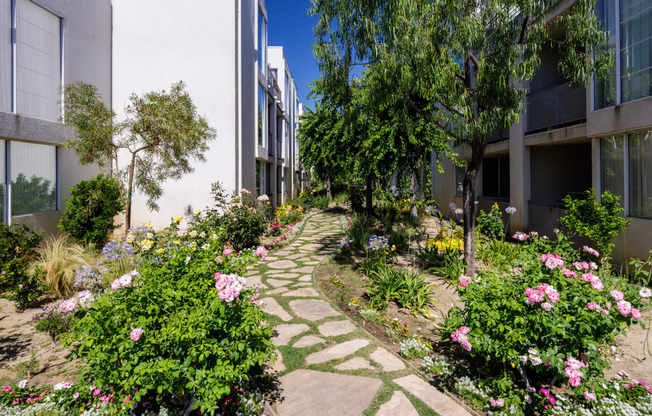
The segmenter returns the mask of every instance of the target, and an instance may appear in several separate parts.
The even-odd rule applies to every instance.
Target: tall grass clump
[[[45,282],[49,287],[52,294],[59,298],[66,298],[71,296],[74,292],[75,272],[83,266],[88,266],[88,256],[84,253],[84,249],[81,245],[73,243],[64,235],[46,237],[42,245],[36,250],[36,257],[32,265],[32,270],[39,268],[43,270]]]

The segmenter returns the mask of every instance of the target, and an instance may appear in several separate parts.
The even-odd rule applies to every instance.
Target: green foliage
[[[351,217],[352,221],[349,227],[346,231],[347,237],[351,240],[351,247],[360,249],[366,246],[369,236],[373,234],[373,227],[368,218],[360,214],[354,213]]]
[[[242,196],[234,195],[228,210],[220,219],[219,234],[220,240],[229,242],[235,251],[238,251],[258,245],[261,236],[267,228],[267,224],[263,215],[260,211],[256,210],[251,202],[248,198],[249,193],[245,190],[247,192],[242,192]]]
[[[17,225],[10,226],[0,222],[0,291],[2,291],[13,288],[26,278],[27,262],[34,254],[36,249],[42,240],[42,234],[36,233],[24,223]]]
[[[154,236],[154,246],[143,251],[138,270],[120,278],[88,308],[77,308],[76,315],[77,320],[67,343],[77,346],[75,355],[84,359],[81,378],[112,391],[118,411],[125,403],[128,408],[153,396],[155,401],[170,408],[186,408],[194,398],[193,408],[200,408],[202,414],[215,414],[223,404],[228,405],[227,396],[238,397],[237,388],[247,384],[249,379],[260,372],[261,364],[273,358],[273,347],[269,340],[272,334],[263,312],[255,302],[258,295],[256,289],[241,287],[245,279],[230,273],[245,274],[247,266],[255,263],[253,251],[244,251],[237,255],[219,256],[222,261],[216,262],[215,252],[222,250],[219,242],[192,229],[187,233],[177,233],[177,222],[173,221],[166,234]]]
[[[581,371],[580,384],[572,387],[577,395],[597,387],[603,382],[603,370],[609,366],[608,356],[603,353],[614,341],[617,335],[624,332],[636,319],[634,310],[640,311],[641,299],[636,288],[621,280],[610,278],[606,271],[589,273],[572,264],[579,256],[577,252],[567,255],[539,250],[551,247],[548,242],[536,242],[524,248],[526,254],[516,263],[519,273],[510,274],[490,272],[483,273],[476,279],[463,278],[459,280],[458,292],[464,308],[454,307],[445,318],[444,339],[451,334],[454,340],[464,334],[470,354],[475,357],[483,357],[486,361],[504,369],[501,377],[506,377],[504,385],[493,383],[493,389],[508,391],[517,377],[534,386],[547,386],[554,378],[558,381],[570,381],[566,368],[571,356],[587,365]],[[618,301],[621,294],[627,304]],[[566,244],[563,238],[558,247]],[[466,332],[455,332],[467,327]],[[462,338],[458,338],[457,342],[463,343]],[[610,292],[616,289],[622,293]]]
[[[496,239],[491,239],[477,245],[478,258],[483,261],[486,265],[499,270],[508,270],[513,265],[515,261],[519,259],[522,253],[522,246]]]
[[[505,227],[502,221],[501,214],[502,214],[497,204],[494,204],[489,213],[481,211],[477,219],[478,229],[482,234],[491,239],[495,239],[504,238],[505,231]]]
[[[22,311],[37,304],[43,295],[48,292],[49,288],[44,284],[43,269],[36,269],[29,272],[26,268],[26,262],[22,261],[14,264],[13,276],[9,276],[10,279],[16,279],[15,285],[9,289],[7,298],[13,302],[18,311]],[[20,276],[18,281],[15,276]]]
[[[390,301],[394,300],[404,307],[409,308],[414,315],[421,314],[425,316],[429,315],[428,307],[432,304],[432,289],[430,284],[426,282],[423,275],[413,270],[401,268],[394,268],[382,263],[376,263],[369,271],[369,282],[367,288],[367,293],[372,307],[379,309],[386,309]]]
[[[303,208],[299,205],[291,204],[284,204],[277,208],[276,213],[276,217],[281,224],[286,225],[292,225],[299,221],[302,217],[304,212]],[[328,201],[327,197],[325,201]],[[329,204],[326,202],[326,206]]]
[[[602,257],[603,264],[610,258],[613,246],[612,239],[616,236],[630,224],[631,220],[624,218],[624,210],[619,204],[619,197],[607,191],[603,193],[598,202],[595,190],[591,189],[586,192],[586,199],[573,199],[571,195],[566,196],[563,200],[566,206],[566,213],[559,220],[559,225],[574,233],[584,236],[592,240]]]
[[[408,251],[410,247],[409,242],[409,237],[408,232],[405,228],[401,227],[393,230],[390,234],[388,240],[388,244],[390,248],[394,251],[398,253],[404,253]]]
[[[463,242],[458,232],[448,236],[448,231],[443,231],[434,239],[428,239],[424,248],[419,247],[415,253],[421,264],[431,272],[442,276],[448,279],[456,279],[461,275],[465,273],[466,268],[463,261],[461,251],[463,247]]]
[[[108,108],[94,86],[80,82],[65,85],[64,92],[64,123],[75,128],[76,136],[63,144],[74,149],[83,164],[96,163],[111,170],[111,176],[117,179],[130,196],[135,189],[147,196],[147,204],[150,209],[158,210],[157,201],[163,193],[162,184],[169,179],[177,180],[194,169],[192,165],[195,161],[205,161],[204,153],[208,148],[208,142],[214,139],[216,134],[204,117],[199,115],[195,106],[186,90],[183,81],[173,84],[169,92],[163,91],[150,92],[140,96],[132,94],[125,108],[126,117],[124,122],[117,122],[115,113]],[[130,229],[131,201],[131,197],[127,200],[125,229]],[[130,153],[129,162],[118,164],[118,154],[126,150]]]
[[[66,208],[64,216],[59,223],[59,228],[75,240],[86,244],[91,243],[102,247],[107,241],[109,233],[119,225],[114,225],[113,218],[124,210],[123,202],[119,183],[115,179],[99,174],[93,178],[79,183],[71,188],[70,199],[66,199]]]
[[[51,338],[54,341],[58,340],[61,335],[69,332],[72,328],[74,316],[69,313],[63,312],[56,307],[50,307],[40,314],[35,316],[32,321],[33,326],[37,331],[47,333]]]

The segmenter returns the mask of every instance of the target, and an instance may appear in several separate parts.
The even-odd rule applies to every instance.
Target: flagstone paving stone
[[[289,255],[284,257],[287,259],[294,260],[300,258],[304,256],[304,254],[300,253]]]
[[[297,273],[305,274],[308,273],[313,273],[313,272],[315,268],[312,266],[306,266],[293,270]]]
[[[294,282],[287,280],[279,280],[271,278],[270,278],[266,280],[266,283],[276,288],[282,286],[288,285]]]
[[[278,334],[272,337],[272,344],[279,346],[283,345],[287,345],[292,338],[300,334],[309,330],[311,328],[305,324],[281,324],[274,327],[274,331]]]
[[[319,337],[312,335],[308,335],[301,338],[295,342],[292,346],[292,347],[297,348],[306,348],[318,344],[327,342],[325,340]]]
[[[396,371],[404,369],[406,366],[404,362],[399,358],[390,352],[383,348],[379,347],[373,352],[369,355],[370,359],[377,363],[381,365],[383,371],[388,372]]]
[[[370,405],[383,384],[382,380],[375,378],[300,369],[291,372],[281,377],[280,381],[283,391],[284,400],[277,404],[278,416],[360,416]]]
[[[276,349],[276,360],[267,364],[267,369],[272,373],[278,373],[284,371],[286,368],[285,364],[284,364],[282,355],[280,351]]]
[[[340,313],[334,310],[330,305],[330,304],[322,300],[306,299],[302,299],[298,300],[293,300],[288,303],[291,309],[297,316],[310,321],[315,321],[323,319],[327,317],[336,316],[340,315]]]
[[[339,321],[335,321],[327,322],[318,326],[318,330],[322,336],[337,336],[347,334],[354,331],[356,327],[354,323],[348,320],[343,320]]]
[[[272,290],[266,291],[265,290],[265,295],[275,295],[282,294],[291,290],[286,287],[280,287],[278,288]]]
[[[293,319],[292,315],[291,315],[283,309],[274,298],[268,297],[261,299],[265,305],[264,311],[277,316],[281,319],[285,321],[289,321]]]
[[[381,406],[375,416],[420,416],[404,393],[400,391],[395,391],[391,399],[382,405]]]
[[[285,278],[289,279],[296,278],[300,276],[300,274],[296,273],[270,273],[269,272],[268,277]]]
[[[301,276],[298,280],[302,282],[308,282],[312,281],[312,276],[310,275],[303,275],[305,276]]]
[[[297,265],[294,261],[290,260],[279,260],[271,263],[267,264],[268,267],[275,269],[289,269],[297,267]]]
[[[287,297],[319,297],[319,294],[314,288],[310,287],[305,287],[303,288],[297,289],[283,294],[282,296]]]
[[[372,369],[374,368],[369,361],[361,357],[355,357],[351,359],[340,364],[335,366],[334,368],[341,371],[347,371],[363,369]]]
[[[316,364],[323,363],[337,359],[343,358],[354,353],[360,349],[369,345],[370,340],[360,339],[354,339],[356,340],[347,341],[324,349],[311,354],[306,357],[306,364]]]
[[[470,414],[467,411],[451,398],[438,390],[434,387],[414,374],[392,380],[397,384],[418,398],[439,414],[443,416],[467,416]]]

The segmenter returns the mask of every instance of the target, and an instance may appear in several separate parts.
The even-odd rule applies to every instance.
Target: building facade
[[[557,70],[558,54],[553,48],[542,51],[541,67],[528,86],[529,93],[525,100],[526,111],[510,130],[496,135],[490,141],[477,181],[478,209],[488,210],[495,201],[504,209],[510,204],[518,209],[510,219],[510,231],[535,230],[543,234],[551,234],[564,210],[562,199],[569,194],[580,196],[589,188],[618,194],[632,224],[615,242],[614,261],[621,262],[630,257],[647,258],[652,242],[652,5],[649,0],[597,0],[597,14],[610,34],[610,49],[615,53],[615,63],[607,79],[593,79],[586,88],[572,88]],[[453,201],[461,205],[464,169],[445,161],[443,175],[433,169],[433,197],[444,206]],[[462,160],[471,156],[467,148],[459,147],[458,152]]]
[[[191,4],[171,0],[113,0],[113,108],[119,116],[130,94],[165,89],[175,82],[183,80],[198,110],[217,131],[217,139],[209,144],[210,148],[205,154],[206,162],[196,164],[194,172],[176,181],[169,181],[165,184],[159,212],[149,212],[144,196],[135,193],[133,200],[132,224],[150,219],[156,228],[163,228],[175,214],[186,214],[213,204],[210,192],[212,182],[220,181],[228,192],[245,188],[260,195],[267,194],[272,204],[277,205],[292,197],[292,170],[295,110],[298,103],[294,81],[282,51],[280,59],[276,48],[268,48],[267,36],[268,18],[264,0],[239,0],[229,1],[197,0]]]
[[[80,181],[89,178],[99,171],[93,166],[80,166],[74,151],[64,149],[61,145],[72,133],[58,122],[62,116],[61,87],[66,83],[81,81],[95,85],[109,103],[111,93],[111,0],[0,0],[0,219],[6,223],[25,222],[37,231],[56,232],[58,221],[65,209],[65,200],[70,188]]]

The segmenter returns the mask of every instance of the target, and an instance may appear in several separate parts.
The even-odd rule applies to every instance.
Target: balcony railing
[[[527,132],[528,134],[580,123],[586,121],[586,90],[584,87],[580,88],[571,87],[568,81],[565,81],[545,87],[535,91],[531,91],[527,100]]]

